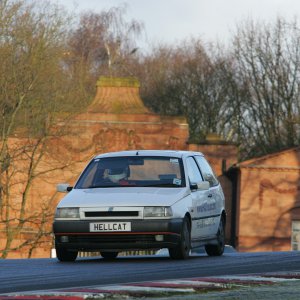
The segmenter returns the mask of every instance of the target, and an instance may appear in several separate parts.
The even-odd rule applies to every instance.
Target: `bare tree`
[[[23,0],[17,1],[7,0],[0,2],[0,109],[1,118],[0,127],[1,132],[0,153],[0,219],[1,258],[5,258],[10,251],[26,248],[30,256],[33,249],[41,241],[46,242],[45,237],[50,231],[49,218],[53,216],[53,204],[49,198],[40,197],[34,198],[37,203],[32,202],[31,195],[35,192],[37,182],[48,180],[46,175],[58,169],[66,169],[69,163],[67,157],[57,157],[51,160],[51,165],[47,164],[47,158],[52,150],[49,143],[53,137],[64,134],[64,129],[54,125],[58,116],[65,119],[69,114],[62,114],[63,110],[70,108],[76,104],[74,95],[80,92],[65,69],[63,63],[65,56],[65,31],[66,14],[55,6],[44,3],[33,3],[29,5]],[[45,183],[41,191],[45,189]]]
[[[174,47],[160,45],[153,49],[152,52],[144,56],[136,67],[136,75],[139,77],[142,84],[141,92],[142,98],[147,106],[156,113],[170,115],[183,115],[184,113],[182,109],[180,98],[177,88],[174,84],[173,79],[175,73],[178,73],[183,64],[185,58],[185,54]]]
[[[299,83],[300,75],[300,33],[297,22],[287,23],[284,19],[278,18],[275,24],[260,23],[256,23],[252,21],[248,21],[238,27],[237,33],[234,38],[234,50],[236,62],[236,79],[247,88],[248,94],[243,100],[242,125],[242,137],[243,143],[241,151],[247,156],[259,155],[269,153],[293,146],[298,145],[300,141],[299,123],[300,95]]]
[[[135,20],[127,21],[125,17],[126,13],[126,6],[119,6],[100,13],[88,12],[81,15],[79,25],[71,30],[68,42],[68,48],[66,62],[69,69],[76,74],[81,74],[78,79],[84,81],[80,82],[86,87],[87,95],[91,96],[94,95],[94,84],[101,75],[118,76],[129,75],[133,75],[131,68],[131,62],[137,50],[136,39],[140,37],[143,29],[143,24]]]
[[[199,40],[193,39],[184,43],[184,46],[178,47],[160,47],[153,52],[152,56],[145,58],[142,64],[141,78],[144,85],[142,91],[142,95],[145,103],[155,111],[163,114],[186,115],[189,124],[190,136],[190,142],[204,142],[208,133],[216,133],[220,135],[225,139],[237,139],[236,124],[238,121],[237,115],[239,107],[239,88],[235,80],[233,65],[233,58],[221,51],[217,45],[205,45]]]
[[[181,85],[181,101],[187,116],[190,128],[190,140],[197,143],[205,141],[206,137],[209,133],[215,133],[221,136],[225,139],[232,138],[232,128],[235,131],[233,123],[235,122],[239,106],[239,99],[237,91],[237,86],[234,77],[232,65],[233,63],[232,58],[218,48],[218,45],[209,45],[205,47],[199,42],[194,41],[189,46],[193,46],[190,54],[183,66],[182,70],[176,76],[177,85]]]

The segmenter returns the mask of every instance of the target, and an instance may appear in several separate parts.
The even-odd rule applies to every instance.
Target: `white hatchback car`
[[[187,151],[138,150],[109,153],[94,157],[82,173],[74,187],[64,184],[58,184],[57,189],[61,192],[69,192],[57,206],[53,227],[57,257],[61,261],[75,261],[79,251],[99,251],[103,257],[111,259],[117,257],[119,252],[129,250],[155,249],[168,248],[170,257],[176,259],[187,259],[191,249],[204,246],[208,255],[213,256],[218,256],[223,254],[225,243],[225,230],[226,216],[224,204],[224,195],[221,187],[209,164],[201,153]]]

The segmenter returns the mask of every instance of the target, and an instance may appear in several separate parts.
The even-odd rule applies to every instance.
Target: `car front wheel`
[[[206,245],[205,247],[206,253],[210,256],[220,256],[223,254],[225,246],[225,226],[223,218],[220,221],[217,236],[217,244],[215,245]]]
[[[64,262],[68,262],[75,261],[77,257],[78,253],[78,251],[71,251],[67,249],[57,247],[56,250],[56,254],[59,261]]]
[[[169,248],[169,254],[172,259],[187,259],[189,256],[191,245],[190,223],[188,218],[186,216],[183,220],[183,222],[181,230],[180,240],[178,244],[175,248]]]

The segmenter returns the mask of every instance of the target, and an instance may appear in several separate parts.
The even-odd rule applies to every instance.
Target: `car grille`
[[[85,217],[134,217],[139,216],[139,212],[137,211],[87,211],[89,212],[85,212]]]
[[[119,243],[117,244],[124,243],[146,243],[155,242],[155,238],[154,235],[147,235],[143,234],[137,235],[130,235],[126,234],[118,235],[102,234],[104,235],[81,235],[69,236],[69,242],[72,243],[99,243],[103,244],[108,243]]]

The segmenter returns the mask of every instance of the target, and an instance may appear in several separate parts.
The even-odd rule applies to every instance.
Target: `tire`
[[[56,251],[57,259],[62,262],[72,262],[76,260],[78,253],[78,251],[72,251],[62,248],[56,248]]]
[[[217,236],[217,245],[205,245],[205,249],[207,254],[210,256],[220,256],[223,254],[225,247],[225,226],[223,218],[222,218],[219,224],[219,226]]]
[[[187,217],[186,216],[183,220],[182,228],[181,229],[180,240],[178,244],[175,248],[169,248],[169,254],[172,259],[186,259],[189,257],[191,246],[191,228],[190,223]]]
[[[105,259],[114,259],[118,256],[118,252],[100,252],[101,256]]]

